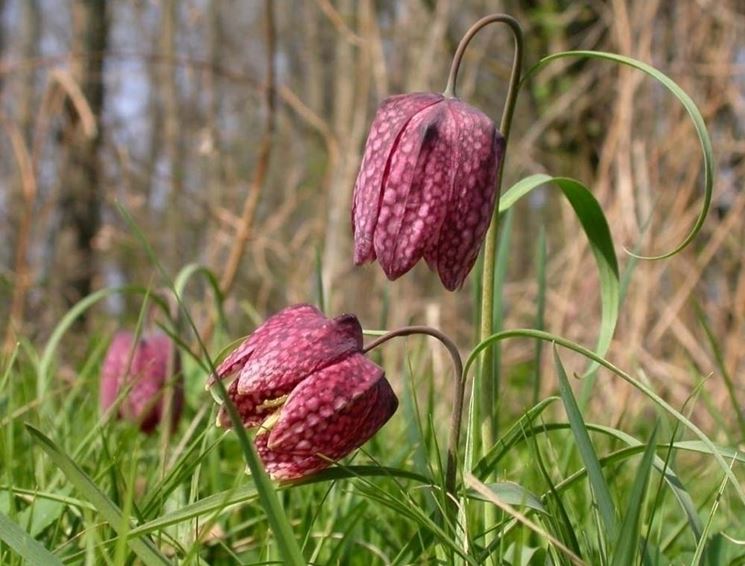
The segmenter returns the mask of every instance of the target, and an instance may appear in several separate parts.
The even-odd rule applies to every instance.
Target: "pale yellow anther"
[[[270,409],[279,407],[283,405],[290,394],[286,394],[277,398],[264,401],[264,402],[256,407],[257,410]]]
[[[275,412],[266,418],[259,426],[259,430],[257,434],[261,434],[270,432],[271,430],[276,424],[280,417],[279,413]]]

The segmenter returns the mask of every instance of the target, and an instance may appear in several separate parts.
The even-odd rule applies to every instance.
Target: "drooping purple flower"
[[[237,408],[245,427],[259,427],[255,440],[258,453],[272,478],[284,480],[297,478],[322,470],[359,447],[375,434],[395,412],[398,402],[381,368],[362,355],[362,330],[356,316],[347,314],[329,320],[312,305],[296,305],[284,309],[267,320],[216,368],[216,378],[230,381],[228,395]],[[221,407],[217,424],[229,428],[231,424],[225,408]],[[215,382],[212,376],[207,387]]]
[[[160,333],[141,336],[136,343],[134,333],[127,331],[119,331],[115,335],[110,345],[103,363],[101,377],[100,399],[102,410],[107,410],[123,395],[117,413],[118,417],[137,424],[143,432],[151,433],[162,420],[165,407],[165,394],[171,395],[171,423],[175,425],[180,417],[184,401],[183,378],[181,374],[179,358],[174,353],[174,345],[170,338]]]
[[[449,291],[460,287],[473,266],[490,222],[495,203],[497,174],[505,149],[504,139],[490,118],[479,110],[456,99],[433,93],[414,93],[389,97],[381,104],[371,126],[355,187],[352,215],[355,246],[354,261],[358,265],[377,259],[389,279],[394,280],[408,271],[423,257]]]

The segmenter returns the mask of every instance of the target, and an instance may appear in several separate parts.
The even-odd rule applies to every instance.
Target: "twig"
[[[226,267],[220,282],[220,288],[224,295],[228,294],[233,287],[237,273],[251,230],[260,194],[266,180],[272,149],[272,141],[275,125],[275,73],[274,69],[275,49],[275,30],[272,0],[265,0],[266,22],[265,28],[267,48],[267,70],[265,90],[266,119],[259,152],[259,156],[255,174],[245,201],[238,230],[227,260]]]

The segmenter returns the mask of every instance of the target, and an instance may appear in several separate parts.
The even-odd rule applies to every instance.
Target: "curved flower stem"
[[[494,14],[485,17],[478,21],[466,32],[455,53],[444,95],[455,97],[457,76],[461,61],[469,43],[480,30],[491,23],[502,23],[510,27],[514,40],[514,54],[509,85],[500,123],[500,129],[507,147],[521,76],[523,44],[523,33],[519,22],[511,16],[503,14]],[[483,353],[478,378],[474,385],[473,408],[477,415],[472,415],[472,422],[480,426],[480,438],[471,438],[475,447],[480,444],[482,452],[488,451],[495,442],[498,433],[499,387],[497,374],[493,371],[494,353],[491,348],[486,348]],[[491,222],[486,236],[482,280],[481,312],[479,344],[494,333],[494,303],[495,269],[499,223],[498,203],[501,190],[502,174],[507,151],[497,171],[495,204]],[[495,509],[488,506],[485,510],[484,523],[485,528],[495,521]]]
[[[500,130],[507,144],[509,138],[510,130],[518,93],[522,66],[523,36],[522,28],[517,20],[507,14],[494,14],[485,17],[478,21],[466,32],[455,53],[445,91],[445,96],[455,96],[457,76],[461,61],[469,43],[480,30],[491,23],[503,23],[509,27],[514,37],[514,54],[509,86],[500,124]],[[499,221],[498,205],[504,161],[502,158],[497,176],[496,201],[492,219],[486,238],[484,250],[484,262],[482,280],[481,319],[479,338],[480,343],[493,333],[494,277]],[[499,391],[492,372],[493,356],[491,349],[486,349],[483,354],[480,390],[482,431],[481,432],[481,444],[483,449],[487,449],[494,443],[497,432],[497,402]]]
[[[523,44],[523,33],[519,22],[511,16],[504,14],[492,14],[481,19],[472,25],[460,41],[452,62],[444,95],[450,97],[456,97],[456,87],[459,68],[466,49],[473,38],[481,29],[492,23],[503,23],[510,27],[513,35],[515,48],[511,73],[507,96],[500,124],[500,130],[505,139],[508,139],[521,76]]]
[[[455,344],[448,336],[436,329],[426,326],[407,326],[390,332],[378,338],[364,347],[363,352],[366,353],[373,349],[394,338],[418,334],[423,334],[436,338],[446,347],[452,359],[456,376],[454,384],[454,399],[448,438],[445,480],[445,488],[453,506],[457,501],[456,488],[458,453],[458,448],[463,410],[463,403],[465,387],[465,377],[463,373],[463,366],[460,354]]]

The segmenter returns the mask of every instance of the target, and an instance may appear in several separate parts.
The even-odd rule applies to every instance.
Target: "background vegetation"
[[[443,89],[451,55],[465,28],[487,12],[504,11],[520,19],[526,31],[526,68],[548,53],[570,49],[610,50],[649,62],[673,78],[697,103],[711,132],[717,169],[713,212],[693,245],[669,261],[635,261],[624,249],[646,254],[667,251],[689,231],[702,204],[701,149],[681,106],[643,74],[600,61],[557,62],[525,86],[515,113],[504,186],[528,174],[543,172],[582,179],[602,203],[614,236],[625,287],[619,325],[607,357],[692,418],[714,442],[736,449],[745,443],[744,396],[745,340],[745,160],[745,11],[738,0],[477,1],[433,0],[265,0],[0,0],[0,282],[3,360],[0,377],[0,511],[68,562],[126,561],[132,548],[114,534],[135,527],[102,511],[39,447],[23,423],[34,424],[86,473],[171,558],[231,563],[281,559],[244,471],[237,441],[211,428],[212,401],[202,388],[207,375],[193,359],[186,361],[187,417],[174,434],[144,438],[129,426],[102,421],[97,404],[98,368],[112,331],[149,323],[151,301],[135,291],[161,288],[192,262],[204,265],[214,277],[193,276],[182,297],[213,356],[277,309],[294,302],[323,302],[328,313],[356,312],[367,329],[423,322],[447,331],[467,351],[474,345],[473,274],[461,293],[447,294],[423,264],[392,285],[375,265],[355,269],[351,263],[350,199],[367,129],[377,104],[389,93]],[[588,346],[595,344],[601,303],[592,257],[577,219],[558,193],[547,188],[516,206],[504,238],[503,327],[539,326]],[[431,549],[417,536],[438,500],[415,480],[377,479],[320,484],[281,492],[282,502],[307,559],[325,563],[389,563],[412,540],[420,540],[401,562],[444,559],[447,536]],[[649,561],[742,561],[743,503],[708,455],[666,451],[706,531],[699,537],[673,496],[653,483],[643,499]],[[439,424],[449,412],[449,361],[436,346],[414,338],[386,347],[383,362],[403,409],[359,457],[433,477],[445,436]],[[518,441],[496,467],[497,475],[541,496],[585,466],[564,429]],[[501,348],[503,426],[507,431],[528,408],[558,391],[559,370],[548,347],[538,357],[532,340],[511,340]],[[667,445],[683,434],[635,389],[602,369],[584,420],[627,432],[646,445],[659,418],[657,441]],[[502,108],[512,54],[509,36],[494,27],[474,40],[462,68],[458,94],[496,118]],[[611,561],[586,482],[542,503],[548,516],[542,527],[592,565]],[[528,527],[514,528],[507,514],[498,555],[506,562],[567,558]],[[619,517],[632,497],[637,459],[607,470]],[[78,318],[70,308],[99,289],[129,285],[131,292],[107,292]],[[599,455],[612,454],[623,440],[593,432]],[[548,402],[545,422],[567,422],[560,403]],[[195,338],[184,325],[169,329],[196,353]],[[568,374],[585,363],[562,352]],[[0,542],[0,562],[19,559]],[[742,464],[732,464],[743,490]]]

